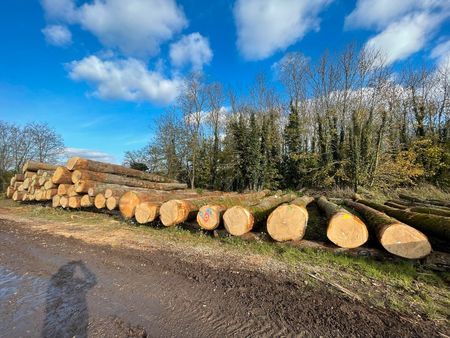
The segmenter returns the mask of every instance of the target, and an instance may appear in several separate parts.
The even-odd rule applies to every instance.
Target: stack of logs
[[[240,194],[211,191],[201,192],[187,189],[186,185],[165,177],[128,168],[119,165],[103,163],[77,157],[69,159],[66,166],[56,166],[29,161],[23,168],[23,173],[14,176],[7,191],[7,197],[17,201],[52,201],[52,207],[118,210],[125,219],[132,219],[141,224],[147,224],[159,219],[164,226],[169,227],[186,222],[195,221],[201,229],[211,231],[223,226],[230,235],[241,236],[255,230],[264,230],[276,241],[300,241],[304,236],[307,228],[308,216],[307,206],[314,201],[327,218],[326,234],[329,240],[337,246],[344,248],[356,248],[366,243],[371,234],[388,252],[401,257],[413,259],[421,258],[431,253],[431,246],[426,235],[450,239],[450,202],[435,200],[423,200],[400,194],[401,200],[392,200],[383,205],[364,200],[341,200],[339,205],[323,197],[315,198],[307,196],[300,197],[290,193],[264,191]]]

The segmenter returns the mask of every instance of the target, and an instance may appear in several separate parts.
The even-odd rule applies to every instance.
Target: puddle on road
[[[48,283],[46,279],[27,274],[21,275],[0,265],[0,331],[7,336],[21,332],[24,334],[28,333],[26,326],[31,322],[35,322],[38,316],[40,321],[43,313],[39,311],[45,306]]]

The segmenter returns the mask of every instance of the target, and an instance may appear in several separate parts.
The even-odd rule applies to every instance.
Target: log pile
[[[401,199],[388,201],[383,205],[363,200],[356,202],[350,200],[318,198],[287,193],[265,191],[246,193],[227,193],[215,191],[199,191],[187,189],[187,185],[165,177],[116,165],[76,157],[68,160],[65,167],[36,162],[27,162],[22,171],[12,178],[5,197],[18,201],[50,202],[51,206],[71,209],[116,210],[126,219],[141,224],[148,224],[159,220],[162,225],[168,227],[187,222],[195,222],[204,231],[221,231],[229,235],[246,237],[253,234],[249,232],[257,230],[266,231],[273,240],[279,242],[296,242],[302,240],[307,230],[309,205],[315,202],[327,219],[327,227],[323,229],[331,243],[339,247],[350,249],[362,246],[372,234],[388,252],[401,257],[415,259],[426,256],[431,250],[427,235],[450,239],[450,208],[446,201],[420,199],[400,195]],[[350,208],[344,209],[337,204],[345,204]]]

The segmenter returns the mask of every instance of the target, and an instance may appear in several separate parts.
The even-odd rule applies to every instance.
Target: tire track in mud
[[[138,250],[89,245],[77,239],[64,237],[29,229],[26,224],[17,223],[0,219],[0,240],[2,244],[0,266],[20,276],[27,272],[33,276],[49,280],[61,264],[80,259],[96,277],[96,286],[87,292],[90,332],[96,336],[112,336],[121,330],[133,332],[132,336],[142,336],[145,332],[152,337],[207,337],[230,336],[261,337],[286,336],[362,336],[405,337],[422,336],[433,337],[438,336],[435,325],[431,322],[421,321],[414,324],[404,320],[395,312],[381,312],[362,303],[352,301],[330,292],[324,287],[308,285],[287,279],[280,275],[270,275],[234,266],[230,261],[228,267],[206,265],[200,255],[195,262],[172,252],[158,251],[146,252]],[[15,325],[19,327],[24,321],[39,328],[42,324],[42,308],[37,315],[26,313]],[[30,300],[30,292],[42,294],[43,290],[39,288],[17,297]],[[120,322],[119,329],[110,324]],[[14,305],[9,309],[14,312]]]

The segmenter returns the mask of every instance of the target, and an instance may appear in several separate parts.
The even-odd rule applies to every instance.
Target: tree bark
[[[411,259],[417,259],[427,256],[431,251],[431,246],[427,238],[424,234],[410,226],[390,217],[384,213],[363,204],[346,199],[344,203],[363,216],[367,224],[377,237],[380,243],[388,252],[401,257]]]
[[[45,170],[56,170],[57,166],[46,163],[37,162],[33,161],[29,161],[27,162],[26,162],[22,169],[23,174],[24,173],[28,171],[33,171],[35,172],[40,169]]]
[[[77,157],[72,157],[74,158],[69,159],[66,166],[70,170],[87,170],[102,173],[107,173],[137,178],[137,179],[163,183],[178,183],[178,181],[169,178],[154,174],[145,172],[138,170],[126,167],[119,165],[100,162],[81,158]]]
[[[270,214],[267,220],[267,230],[272,239],[279,241],[299,240],[304,237],[308,220],[308,213],[306,209],[308,204],[314,201],[314,198],[309,196],[304,196],[295,199],[289,203],[286,203],[279,206]]]
[[[136,178],[123,176],[107,173],[103,173],[91,171],[83,170],[75,170],[72,174],[72,182],[76,183],[82,180],[87,180],[96,181],[104,183],[110,183],[124,185],[132,187],[136,187],[152,189],[165,190],[170,190],[185,189],[187,188],[186,184],[178,183],[158,183],[144,180]]]
[[[348,248],[355,248],[364,244],[368,239],[368,231],[364,222],[358,217],[336,204],[329,201],[323,196],[318,199],[317,203],[321,210],[325,212],[328,221],[327,232],[326,232],[328,239],[339,247]]]
[[[283,203],[290,202],[296,198],[296,194],[286,194],[284,195],[275,195],[264,198],[256,205],[244,207],[242,206],[235,206],[226,210],[223,215],[225,229],[231,234],[236,236],[240,236],[252,230],[254,226],[260,223],[278,206]]]
[[[413,212],[405,210],[400,210],[387,206],[364,200],[357,201],[359,202],[384,213],[418,229],[426,234],[450,240],[450,218],[436,215]]]

